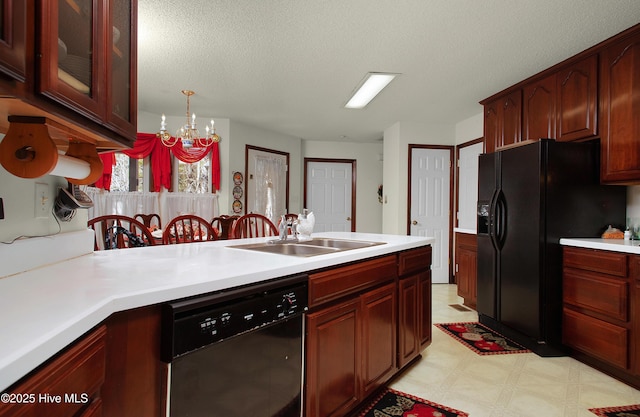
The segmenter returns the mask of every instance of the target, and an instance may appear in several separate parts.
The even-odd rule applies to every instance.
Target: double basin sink
[[[322,238],[314,238],[311,240],[300,241],[292,240],[282,240],[284,241],[275,240],[261,243],[229,246],[231,248],[250,250],[276,254],[302,257],[306,257],[334,253],[343,251],[364,248],[384,244],[384,242],[363,241],[357,240]]]

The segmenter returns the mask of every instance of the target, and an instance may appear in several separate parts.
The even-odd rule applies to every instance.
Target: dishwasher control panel
[[[178,357],[201,348],[250,331],[302,314],[308,307],[308,294],[307,279],[287,285],[271,287],[253,286],[237,290],[204,296],[163,305],[162,360],[169,362]]]

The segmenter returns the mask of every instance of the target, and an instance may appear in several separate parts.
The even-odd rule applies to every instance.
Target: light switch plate
[[[35,219],[44,219],[48,218],[51,211],[51,203],[49,193],[49,185],[45,183],[36,183],[35,186],[34,214]]]

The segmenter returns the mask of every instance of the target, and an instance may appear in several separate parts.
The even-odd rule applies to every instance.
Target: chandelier
[[[190,115],[190,97],[196,93],[190,90],[182,90],[181,92],[187,97],[186,118],[186,123],[177,130],[175,136],[171,136],[166,129],[166,119],[164,114],[162,115],[160,132],[155,135],[160,138],[163,144],[168,147],[173,147],[180,141],[183,148],[186,149],[192,148],[194,145],[198,147],[207,147],[216,142],[220,142],[220,137],[215,133],[214,120],[212,119],[210,125],[206,125],[205,136],[201,137],[196,125],[196,118],[195,113]]]

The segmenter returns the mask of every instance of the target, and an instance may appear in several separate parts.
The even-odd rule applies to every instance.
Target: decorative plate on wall
[[[239,200],[243,195],[243,188],[237,185],[233,188],[233,195],[234,199]]]
[[[235,185],[239,185],[243,183],[243,177],[242,173],[239,172],[235,172],[233,175],[233,180]]]
[[[237,214],[241,213],[243,209],[243,205],[241,201],[239,200],[235,200],[232,204],[232,209],[235,214]]]

